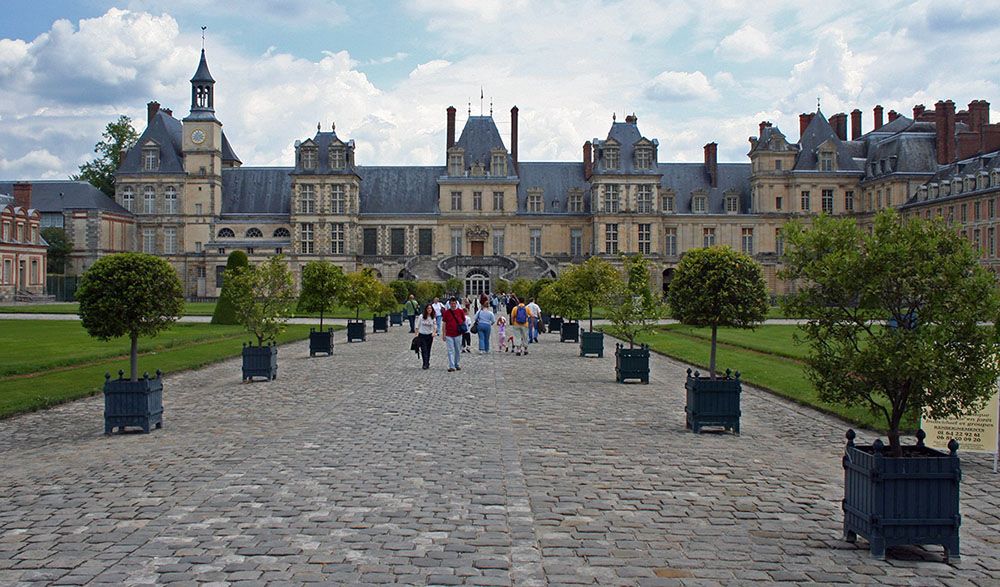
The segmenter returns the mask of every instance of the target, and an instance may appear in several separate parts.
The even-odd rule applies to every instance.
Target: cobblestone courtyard
[[[308,358],[307,342],[280,348],[278,381],[241,385],[238,360],[166,378],[164,428],[147,435],[103,436],[102,399],[97,397],[0,422],[0,584],[170,583],[355,585],[368,583],[510,585],[583,584],[638,585],[773,583],[1000,584],[1000,481],[984,455],[964,455],[962,561],[942,564],[938,547],[891,549],[887,562],[871,560],[863,541],[851,546],[840,538],[844,423],[745,387],[741,437],[684,431],[683,365],[654,355],[651,385],[615,385],[613,350],[608,340],[605,359],[578,359],[576,347],[545,334],[528,357],[463,355],[461,372],[447,373],[444,346],[436,342],[431,371],[422,371],[402,328],[360,344],[345,344],[339,332],[334,357]]]

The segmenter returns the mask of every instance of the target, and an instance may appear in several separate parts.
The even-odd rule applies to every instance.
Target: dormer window
[[[583,196],[581,192],[577,190],[569,192],[568,201],[568,212],[583,212]]]
[[[738,197],[734,195],[730,195],[725,197],[726,207],[726,213],[738,213]]]
[[[635,164],[637,169],[651,169],[653,165],[653,150],[648,147],[642,147],[635,150]]]
[[[154,145],[148,145],[143,148],[142,152],[143,158],[143,171],[158,171],[160,165],[159,148]]]
[[[505,152],[493,152],[491,159],[491,169],[490,174],[494,176],[505,177],[507,176],[507,157]]]
[[[605,169],[619,169],[619,151],[618,147],[605,147],[603,152],[604,164]]]
[[[698,195],[693,198],[692,203],[692,211],[695,213],[707,213],[707,196],[702,195]]]
[[[533,213],[539,213],[543,211],[543,196],[541,190],[536,189],[530,191],[527,197],[527,211]]]
[[[330,169],[340,170],[346,168],[346,155],[344,147],[331,147],[329,151]]]
[[[666,213],[673,213],[675,210],[675,196],[674,191],[670,190],[662,193],[662,211]]]
[[[222,228],[217,234],[217,238],[234,238],[235,234],[233,230],[229,228]]]
[[[833,152],[829,151],[823,151],[819,153],[819,170],[823,172],[830,172],[834,171],[834,156]]]
[[[464,153],[460,150],[455,152],[449,153],[448,162],[448,174],[451,176],[460,176],[464,175]]]
[[[315,170],[317,167],[317,152],[315,148],[302,148],[301,153],[301,160],[302,168],[306,170]]]

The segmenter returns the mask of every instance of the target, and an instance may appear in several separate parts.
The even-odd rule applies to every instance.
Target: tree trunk
[[[356,320],[360,318],[360,306],[359,306],[357,307],[356,308]]]
[[[716,361],[717,339],[717,325],[713,324],[712,327],[711,348],[710,355],[710,365],[709,370],[710,378],[714,380],[716,377]]]
[[[592,303],[588,303],[589,315],[589,324],[590,332],[593,332],[593,305]]]
[[[319,327],[320,331],[322,331],[323,325],[323,319],[324,313],[322,308],[320,311],[320,323]]]
[[[131,381],[138,381],[138,335],[133,333],[130,338],[131,339],[130,356],[130,377]]]
[[[900,438],[899,425],[902,415],[903,414],[893,414],[891,420],[888,432],[889,448],[889,455],[893,457],[903,457]]]

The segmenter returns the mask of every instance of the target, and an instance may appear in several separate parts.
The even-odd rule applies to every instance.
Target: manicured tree
[[[397,301],[401,304],[405,302],[410,294],[415,294],[414,282],[411,280],[393,280],[389,285]]]
[[[528,292],[528,299],[538,299],[543,289],[547,286],[555,282],[556,280],[549,277],[542,277],[532,282]]]
[[[582,299],[588,313],[590,331],[593,331],[593,309],[603,301],[614,287],[619,274],[611,264],[598,257],[591,257],[584,263],[571,267],[560,276],[560,281],[565,280],[569,288],[575,291]]]
[[[674,318],[684,324],[702,327],[712,327],[709,373],[711,380],[716,378],[717,331],[719,327],[753,328],[766,318],[769,302],[767,288],[760,265],[748,255],[724,246],[715,246],[687,251],[675,270],[669,289],[669,307]]]
[[[511,289],[518,299],[526,303],[528,302],[532,286],[532,281],[526,278],[518,277],[511,285]]]
[[[167,261],[152,255],[139,253],[119,253],[100,258],[82,276],[76,293],[82,325],[90,335],[105,341],[124,336],[130,338],[130,377],[132,381],[138,381],[138,337],[143,336],[154,336],[174,322],[183,310],[183,289],[177,273]]]
[[[379,281],[370,272],[362,270],[357,272],[348,273],[346,276],[346,286],[341,294],[340,299],[345,306],[355,310],[356,314],[356,319],[360,319],[360,309],[363,305],[370,307],[375,304],[375,297],[378,292]]]
[[[334,308],[337,298],[341,293],[346,285],[346,278],[341,268],[327,261],[310,261],[304,267],[302,273],[302,287],[298,306],[300,310],[307,312],[320,312],[320,330],[322,330],[324,314]]]
[[[541,290],[538,299],[539,305],[550,313],[568,318],[580,317],[586,309],[584,299],[571,283],[561,278],[548,284]]]
[[[213,313],[211,324],[235,325],[240,323],[235,311],[234,303],[231,297],[232,291],[225,278],[226,273],[234,273],[237,269],[249,266],[249,261],[245,252],[237,250],[230,253],[223,278],[222,290]]]
[[[401,302],[397,298],[392,288],[376,280],[373,286],[373,294],[369,306],[375,314],[383,316],[390,313],[397,311]]]
[[[664,311],[663,305],[650,290],[648,262],[640,253],[636,255],[623,255],[623,275],[619,274],[605,296],[605,303],[608,308],[608,317],[612,324],[609,329],[612,335],[627,341],[630,349],[634,347],[636,338],[641,334],[651,330]]]
[[[784,230],[786,242],[783,278],[800,280],[801,286],[784,301],[787,308],[808,320],[802,331],[813,349],[806,368],[822,400],[862,406],[886,418],[891,455],[901,456],[900,424],[906,414],[915,417],[924,409],[930,418],[946,418],[977,410],[995,390],[1000,369],[997,359],[1000,343],[997,326],[1000,298],[994,278],[978,263],[978,256],[966,240],[940,220],[902,219],[890,210],[877,215],[871,234],[857,226],[852,219],[817,218],[810,229],[793,223]],[[894,319],[896,327],[885,327],[872,318]]]
[[[231,274],[228,270],[224,276],[225,282],[232,282],[232,299],[239,322],[253,335],[257,338],[258,346],[262,346],[266,341],[273,341],[283,332],[290,317],[297,298],[292,275],[282,254],[270,258],[260,265],[238,268]]]
[[[420,309],[422,313],[424,303],[425,304],[430,303],[434,297],[440,297],[444,293],[439,290],[438,283],[427,281],[420,281],[416,283],[414,294],[418,302],[422,305]]]
[[[498,278],[495,283],[496,285],[496,290],[499,292],[510,293],[512,289],[512,285],[510,281],[506,280],[507,279]]]
[[[461,295],[462,291],[464,285],[462,280],[456,277],[453,277],[446,280],[444,284],[444,292],[458,296]]]

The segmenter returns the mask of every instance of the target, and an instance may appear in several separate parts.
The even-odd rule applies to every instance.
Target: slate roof
[[[655,169],[662,175],[660,183],[661,188],[671,188],[675,193],[675,213],[692,213],[692,192],[703,189],[708,197],[707,214],[725,214],[725,196],[729,191],[739,195],[740,205],[739,213],[748,212],[750,207],[750,183],[751,165],[747,163],[718,163],[718,187],[710,187],[710,182],[703,163],[659,163]]]
[[[638,129],[636,119],[629,115],[624,122],[613,122],[606,139],[602,141],[598,140],[593,141],[595,152],[594,172],[601,174],[656,174],[655,169],[636,169],[634,158],[635,144],[644,138]],[[600,154],[607,141],[612,139],[619,144],[619,165],[617,169],[605,169]],[[654,157],[656,150],[656,145],[654,144]]]
[[[209,82],[214,83],[215,81],[211,74],[210,74],[204,49],[202,49],[199,65],[194,75],[190,81],[193,82]]]
[[[294,169],[286,167],[242,167],[222,170],[222,214],[290,214],[291,190],[291,178],[290,173]]]
[[[182,150],[182,122],[167,114],[161,109],[154,116],[134,146],[128,150],[124,159],[118,170],[117,174],[148,174],[152,173],[171,174],[184,174]],[[142,146],[151,140],[158,144],[160,148],[160,163],[159,170],[155,172],[144,171],[142,167]]]
[[[818,149],[820,145],[829,140],[835,145],[837,156],[837,171],[862,171],[861,165],[854,159],[864,157],[863,150],[847,145],[848,141],[841,141],[822,112],[818,110],[802,135],[799,142],[800,150],[793,169],[797,171],[815,171],[818,167]]]
[[[225,163],[242,163],[242,162],[235,153],[231,145],[226,136],[224,130],[222,133],[222,161]]]
[[[870,145],[866,165],[866,180],[891,173],[933,173],[937,171],[938,165],[936,158],[936,137],[932,134],[905,132],[901,132],[880,140]]]
[[[368,167],[362,166],[357,168],[357,174],[361,178],[360,195],[361,214],[439,214],[438,197],[439,191],[438,178],[446,174],[446,168],[442,166],[390,166]]]
[[[455,146],[464,149],[465,169],[470,169],[475,162],[481,163],[488,172],[492,159],[492,150],[496,148],[506,149],[492,116],[469,116],[462,131],[461,135]],[[508,152],[507,161],[508,176],[512,176],[517,172],[513,167],[512,159]]]
[[[314,143],[318,151],[317,155],[318,165],[316,169],[309,170],[305,170],[300,167],[300,161],[296,160],[296,167],[292,172],[312,175],[313,174],[354,174],[356,170],[353,161],[354,140],[346,141],[339,138],[334,131],[321,132],[317,131],[316,135],[310,140]],[[345,149],[345,156],[347,159],[344,169],[333,169],[330,167],[329,154],[329,146],[335,142],[339,142],[343,144]]]
[[[584,178],[583,163],[567,162],[520,162],[519,167],[518,204],[517,213],[527,213],[527,198],[529,190],[541,187],[544,204],[543,209],[545,214],[568,213],[567,199],[569,191],[575,188],[582,191],[584,202],[584,212],[589,212],[590,186]],[[557,202],[556,208],[552,206],[553,200]]]
[[[31,207],[42,213],[61,213],[65,210],[79,209],[88,210],[99,210],[129,216],[133,215],[98,189],[87,182],[81,181],[59,180],[31,180],[32,189],[31,200]],[[0,182],[0,193],[13,194],[13,182]]]

